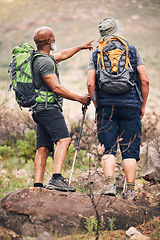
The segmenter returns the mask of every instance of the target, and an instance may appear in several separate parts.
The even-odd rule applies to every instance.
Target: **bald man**
[[[69,185],[66,180],[62,175],[62,170],[66,155],[71,142],[70,136],[62,113],[62,106],[63,98],[78,102],[82,104],[88,105],[90,103],[90,99],[87,94],[81,96],[71,92],[61,85],[60,82],[57,64],[58,63],[71,57],[78,52],[83,49],[87,49],[92,50],[92,41],[83,44],[69,49],[63,50],[50,56],[50,51],[55,49],[55,37],[52,29],[47,27],[42,27],[35,30],[34,35],[34,40],[36,44],[38,52],[42,53],[42,56],[38,56],[34,59],[33,66],[33,72],[35,87],[41,94],[41,101],[36,104],[34,111],[32,115],[37,125],[37,149],[35,159],[35,166],[34,187],[43,187],[43,181],[48,154],[53,151],[55,142],[56,146],[54,153],[54,159],[53,174],[46,188],[51,190],[68,191],[73,192],[77,190]]]

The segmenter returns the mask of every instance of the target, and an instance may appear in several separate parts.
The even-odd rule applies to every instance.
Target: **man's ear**
[[[50,38],[47,38],[46,41],[47,44],[49,44],[51,40]]]

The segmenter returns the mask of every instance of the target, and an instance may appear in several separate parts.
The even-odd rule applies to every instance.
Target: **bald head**
[[[47,27],[41,27],[37,29],[36,29],[34,33],[34,39],[35,43],[41,42],[46,40],[47,39],[52,37],[53,35],[53,30],[51,28]]]
[[[51,28],[47,27],[43,26],[45,27],[41,27],[35,30],[34,35],[34,37],[33,37],[38,49],[39,51],[39,49],[43,49],[43,47],[49,44],[50,44],[50,39],[53,39],[54,37],[53,30]]]

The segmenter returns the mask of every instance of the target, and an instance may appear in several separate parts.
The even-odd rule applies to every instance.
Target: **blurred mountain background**
[[[4,0],[0,0],[0,80],[1,84],[0,91],[0,104],[4,105],[9,109],[18,108],[15,101],[12,100],[14,96],[13,92],[8,92],[8,86],[10,82],[9,76],[7,72],[11,57],[12,48],[16,45],[26,42],[30,43],[35,47],[33,40],[33,33],[35,29],[41,26],[48,26],[52,28],[56,37],[56,43],[59,50],[72,47],[95,38],[92,46],[96,47],[99,34],[97,27],[100,21],[106,17],[111,16],[122,21],[124,30],[123,35],[128,41],[139,49],[143,57],[150,80],[150,93],[147,107],[147,111],[155,111],[160,112],[159,104],[160,96],[160,86],[159,73],[160,57],[159,53],[160,23],[160,0],[154,0],[79,0]],[[82,94],[86,93],[87,65],[88,59],[90,52],[84,50],[77,54],[67,61],[60,63],[60,75],[62,84],[70,90],[76,93]],[[73,118],[78,117],[81,112],[81,104],[65,100],[64,103],[64,114],[69,118]],[[91,118],[94,117],[93,104],[90,105],[88,113]]]

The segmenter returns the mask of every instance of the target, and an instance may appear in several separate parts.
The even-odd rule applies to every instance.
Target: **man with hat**
[[[117,151],[117,146],[119,143],[123,162],[123,166],[126,177],[127,186],[125,194],[125,198],[132,200],[135,196],[135,185],[136,171],[137,161],[141,160],[139,158],[141,135],[141,120],[145,113],[146,102],[149,92],[149,81],[141,55],[137,49],[133,46],[129,45],[129,53],[132,58],[131,64],[134,71],[139,75],[141,87],[141,95],[142,101],[134,86],[131,90],[121,94],[113,94],[103,91],[97,84],[97,60],[98,48],[96,48],[90,56],[88,63],[88,71],[87,82],[88,92],[92,101],[93,101],[96,111],[97,117],[97,130],[99,142],[104,148],[104,152],[101,160],[102,168],[104,173],[105,181],[104,187],[99,192],[99,194],[116,196],[116,182],[114,178],[116,161],[115,155]],[[121,22],[111,17],[108,17],[99,23],[98,29],[100,33],[100,37],[98,41],[105,36],[107,37],[111,35],[121,35],[123,30]]]

